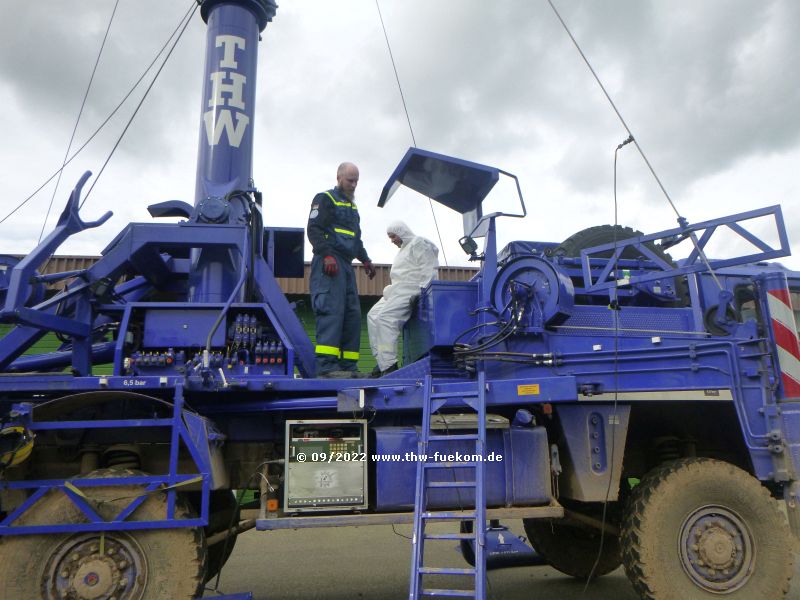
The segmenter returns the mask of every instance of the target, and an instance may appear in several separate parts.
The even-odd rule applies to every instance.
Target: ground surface
[[[220,592],[229,593],[252,591],[256,600],[399,600],[407,598],[411,543],[404,536],[410,537],[411,525],[394,526],[397,534],[388,526],[265,532],[250,531],[240,536],[231,559],[223,570],[219,586]],[[622,569],[599,579],[584,592],[584,584],[547,567],[519,567],[489,571],[488,600],[638,600]],[[437,542],[433,557],[439,565],[465,566],[454,542]],[[800,566],[796,565],[793,594],[800,585]],[[522,535],[521,523],[508,522],[513,531]],[[215,593],[208,591],[205,598],[213,598]]]
[[[251,591],[255,600],[403,600],[408,599],[408,579],[411,551],[411,525],[398,525],[394,527],[382,526],[329,528],[292,531],[261,532],[253,530],[240,536],[230,560],[223,570],[218,589],[227,594]],[[621,568],[599,579],[585,590],[582,583],[549,567],[518,567],[489,571],[489,600],[638,600]],[[466,566],[454,542],[437,542],[432,557],[438,565]],[[794,585],[787,598],[794,598],[800,585],[800,559],[795,559]],[[524,534],[521,521],[506,523],[518,535]],[[204,597],[213,598],[216,594],[209,590]]]

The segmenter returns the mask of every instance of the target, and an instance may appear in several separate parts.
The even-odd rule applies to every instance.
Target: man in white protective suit
[[[411,315],[412,302],[420,293],[420,289],[429,283],[437,274],[439,250],[435,244],[423,237],[415,235],[403,221],[396,221],[387,226],[387,234],[392,243],[400,248],[391,268],[390,274],[391,284],[384,288],[382,298],[372,307],[367,316],[369,338],[372,352],[378,363],[372,373],[373,377],[382,376],[397,369],[397,341],[402,327]]]

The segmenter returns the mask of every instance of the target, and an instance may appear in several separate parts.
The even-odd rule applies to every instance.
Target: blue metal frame
[[[735,266],[788,256],[791,252],[780,206],[776,205],[646,235],[588,248],[581,251],[584,285],[588,291],[608,290],[623,285],[633,285],[664,278]],[[702,259],[706,248],[716,232],[723,227],[733,232],[756,247],[760,251],[727,259],[709,259],[708,264]],[[683,260],[678,267],[665,261],[648,247],[648,242],[670,240],[670,247],[683,240],[690,239],[699,231],[703,232],[687,259]],[[772,217],[781,247],[775,248],[743,226],[744,222],[761,217]],[[638,273],[619,277],[615,271],[634,265],[622,262],[620,258],[627,248],[634,248],[652,262],[646,273]],[[598,259],[592,257],[613,250],[610,258]],[[593,262],[603,265],[598,269],[593,269]]]
[[[417,148],[411,147],[406,153],[385,184],[378,202],[378,207],[383,207],[400,186],[404,185],[463,215],[465,236],[482,237],[486,235],[489,217],[507,216],[511,217],[524,218],[527,213],[519,182],[515,175],[497,168]],[[482,203],[499,179],[500,173],[514,179],[521,206],[521,213],[516,214],[498,212],[483,216]]]
[[[385,184],[378,202],[378,207],[383,207],[400,186],[404,185],[462,214],[480,209],[481,203],[498,181],[500,170],[495,168],[417,148],[409,148]]]
[[[155,284],[164,284],[178,275],[185,273],[186,263],[173,260],[159,248],[220,248],[237,252],[241,256],[246,256],[249,240],[247,229],[240,226],[211,227],[182,223],[177,225],[157,224],[129,224],[104,252],[104,256],[82,275],[82,281],[32,309],[12,304],[20,296],[28,271],[48,258],[40,251],[49,249],[48,238],[31,256],[38,256],[38,260],[25,260],[13,268],[4,311],[0,315],[0,321],[18,324],[17,331],[0,340],[0,367],[9,364],[48,331],[56,331],[73,336],[72,367],[79,374],[88,375],[92,364],[91,357],[92,348],[89,338],[92,329],[109,320],[95,313],[131,310],[128,300],[145,295]],[[280,324],[285,344],[297,359],[297,366],[304,375],[312,375],[314,371],[313,349],[304,330],[262,256],[257,256],[254,265],[254,287],[270,314],[273,324]],[[118,285],[113,293],[124,302],[97,304],[95,298],[97,287],[105,281],[114,281],[127,270],[136,267],[141,267],[142,278]],[[73,308],[82,318],[66,318],[56,314],[56,307],[65,305]],[[197,303],[171,303],[169,307],[177,309],[194,307]]]
[[[0,342],[0,372],[16,374],[0,378],[0,404],[12,408],[2,425],[19,425],[43,437],[59,431],[161,428],[170,437],[167,473],[124,477],[21,480],[0,480],[0,489],[28,492],[27,498],[0,521],[0,535],[124,531],[207,526],[211,491],[224,485],[214,480],[218,446],[226,439],[215,427],[229,426],[231,442],[280,441],[279,424],[287,417],[357,412],[373,417],[376,439],[381,423],[410,427],[422,413],[422,444],[447,437],[431,433],[431,414],[458,398],[477,412],[478,434],[454,434],[447,443],[474,440],[476,453],[486,456],[486,409],[521,414],[540,406],[542,417],[556,413],[562,449],[585,502],[617,499],[622,458],[614,450],[615,431],[626,432],[630,415],[643,403],[715,402],[738,420],[742,444],[759,479],[783,484],[793,528],[800,532],[800,403],[784,390],[777,340],[768,323],[767,290],[789,291],[784,268],[746,265],[790,254],[781,208],[774,206],[672,229],[582,250],[580,258],[550,256],[557,243],[513,242],[498,257],[496,221],[499,216],[525,217],[526,209],[517,177],[499,169],[415,148],[409,149],[383,189],[378,205],[382,207],[402,184],[462,214],[465,235],[461,243],[482,268],[468,284],[432,284],[421,294],[419,314],[406,331],[424,332],[413,339],[414,361],[381,380],[316,380],[314,349],[275,277],[303,275],[302,253],[284,251],[302,245],[302,229],[264,228],[260,195],[252,180],[252,154],[258,36],[275,14],[275,0],[202,0],[201,13],[208,26],[194,206],[175,200],[150,206],[151,217],[184,217],[180,224],[130,224],[104,249],[102,258],[88,269],[42,276],[37,271],[69,236],[103,224],[112,213],[88,223],[79,217],[80,192],[91,173],[80,178],[53,232],[22,261],[0,259],[8,269],[0,274],[0,322],[16,325]],[[82,420],[36,419],[37,410],[69,399],[69,392],[116,392],[148,390],[171,409],[170,417]],[[485,597],[485,554],[500,537],[485,539],[486,501],[482,468],[475,468],[475,597]],[[426,570],[421,564],[426,488],[458,486],[465,482],[424,481],[425,464],[419,463],[412,597],[418,596],[421,573],[466,573],[461,569]],[[545,452],[518,451],[504,467],[541,484],[533,505],[550,500],[549,458]],[[17,524],[40,500],[61,493],[86,520],[80,523]],[[522,214],[483,213],[483,202],[502,174],[515,179]],[[707,260],[705,250],[721,228],[733,232],[757,250],[735,258]],[[91,505],[92,488],[141,489],[109,520]],[[176,496],[189,485],[200,486],[200,515],[179,519]],[[154,493],[167,495],[163,519],[135,522],[130,517]],[[376,514],[321,517],[322,525],[397,521],[373,505]],[[696,247],[677,267],[650,247],[657,241],[664,250],[689,239]],[[746,221],[772,217],[780,245],[775,247],[747,228]],[[43,355],[22,356],[50,331],[63,335],[59,351]],[[755,319],[741,316],[736,294],[749,286],[754,289]],[[73,278],[64,291],[41,303],[42,283]],[[186,447],[197,472],[179,473],[179,451]],[[269,354],[282,366],[266,369],[249,358]],[[112,360],[113,375],[92,376],[92,366]],[[687,281],[691,306],[680,306],[682,280]],[[261,518],[257,529],[278,529],[277,519]],[[549,432],[539,423],[537,436],[545,449]],[[481,255],[471,237],[485,237]],[[458,318],[442,318],[443,311],[458,312]],[[67,368],[72,374],[37,372]],[[152,301],[160,294],[180,301]],[[199,412],[185,409],[185,395]],[[251,593],[226,597],[245,600]],[[454,510],[439,514],[461,518]]]
[[[225,424],[246,417],[238,441],[278,441],[274,425],[288,414],[300,417],[362,411],[386,422],[409,422],[422,414],[426,432],[431,412],[443,407],[431,394],[478,397],[472,404],[482,424],[487,406],[501,411],[547,404],[558,414],[577,477],[595,479],[590,501],[606,499],[621,474],[605,442],[609,417],[625,428],[629,414],[642,402],[722,402],[739,421],[742,441],[758,478],[786,484],[787,498],[797,498],[800,456],[800,412],[781,387],[775,336],[763,322],[729,317],[738,287],[752,285],[760,291],[786,283],[782,267],[768,267],[763,278],[750,263],[789,255],[789,246],[780,206],[774,206],[585,249],[579,258],[549,256],[556,243],[515,241],[498,258],[496,221],[499,216],[525,217],[526,209],[517,178],[499,169],[419,149],[410,148],[385,185],[378,204],[382,207],[402,184],[462,214],[467,236],[482,237],[481,269],[471,282],[455,285],[431,284],[421,295],[419,316],[409,327],[425,331],[413,363],[379,380],[317,380],[313,346],[275,279],[281,272],[302,277],[302,253],[286,257],[275,235],[286,234],[292,247],[302,240],[302,230],[263,227],[260,195],[251,178],[257,39],[276,11],[273,0],[205,0],[200,11],[209,25],[194,206],[176,200],[151,206],[150,215],[185,217],[181,224],[128,224],[104,250],[102,258],[88,269],[42,276],[36,272],[69,236],[103,224],[112,213],[87,223],[79,217],[80,194],[91,173],[80,178],[53,232],[26,258],[9,266],[0,282],[5,291],[0,322],[16,325],[0,342],[0,372],[20,374],[0,379],[4,405],[15,404],[3,425],[19,424],[34,432],[160,428],[170,432],[168,473],[127,477],[0,481],[0,488],[30,492],[26,500],[0,521],[0,535],[117,531],[206,526],[209,521],[210,491],[219,487],[214,479],[214,451],[224,438],[206,416]],[[36,421],[36,408],[65,399],[69,392],[148,390],[162,398],[172,394],[170,418]],[[86,523],[14,524],[48,494],[63,494],[85,518]],[[287,360],[274,370],[251,368],[249,343],[231,342],[230,326],[251,341],[265,332],[278,338]],[[483,201],[502,175],[515,179],[522,214],[483,213]],[[90,504],[92,487],[142,488],[114,517],[105,520]],[[719,229],[729,229],[757,250],[732,259],[706,260],[705,250]],[[175,345],[181,360],[130,367],[139,349],[130,342],[137,327],[143,328],[141,348],[170,355]],[[189,484],[201,486],[200,516],[177,519],[176,495]],[[153,493],[167,494],[164,519],[133,522],[131,515]],[[664,250],[687,239],[696,243],[688,258],[676,267],[648,246],[658,241]],[[49,331],[68,337],[55,354],[21,356]],[[777,248],[746,228],[746,221],[772,217],[780,244]],[[74,277],[66,289],[45,302],[32,301],[31,286]],[[675,306],[679,289],[659,283],[677,277],[688,281],[691,307]],[[179,448],[187,448],[197,473],[179,473]],[[113,375],[92,376],[92,365],[112,360]],[[170,326],[170,314],[185,315],[185,334]],[[540,456],[517,458],[529,476]],[[454,319],[441,319],[442,306],[465,313]],[[476,532],[478,561],[482,563],[484,531]],[[28,373],[69,367],[73,374]],[[118,334],[113,342],[103,337],[112,326]],[[181,301],[151,301],[158,293]],[[199,413],[185,410],[185,393]],[[202,361],[185,359],[188,352],[202,353]],[[762,297],[759,307],[762,318],[770,312]],[[717,270],[717,289],[706,280]],[[641,258],[621,258],[633,248]],[[273,528],[264,518],[257,527]]]
[[[28,403],[16,405],[12,412],[15,420],[10,423],[22,425],[32,431],[158,427],[170,429],[169,471],[161,475],[97,478],[78,477],[67,480],[44,480],[0,481],[0,489],[19,490],[32,490],[31,494],[22,504],[0,521],[0,535],[18,535],[68,532],[119,531],[199,526],[208,525],[209,500],[208,493],[212,486],[210,444],[222,441],[218,433],[208,431],[203,418],[184,410],[183,389],[179,384],[175,389],[171,418],[101,420],[35,421],[36,407]],[[45,525],[14,525],[15,521],[33,506],[46,494],[52,491],[63,493],[87,519],[88,523],[56,523]],[[90,505],[90,498],[82,491],[97,487],[132,486],[145,486],[141,494],[135,497],[117,514],[110,520],[103,519]],[[175,510],[176,493],[185,485],[201,484],[202,496],[200,515],[195,518],[181,519],[176,517]],[[167,512],[164,519],[155,521],[127,520],[151,493],[167,493]],[[197,468],[197,473],[183,474],[178,472],[178,457],[181,442],[189,452]]]

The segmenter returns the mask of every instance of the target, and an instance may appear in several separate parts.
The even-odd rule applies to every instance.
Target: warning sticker
[[[526,384],[524,385],[517,385],[518,396],[531,395],[540,395],[540,388],[539,384]]]

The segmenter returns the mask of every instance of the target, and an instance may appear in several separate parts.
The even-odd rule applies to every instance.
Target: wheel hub
[[[116,589],[121,575],[119,570],[111,559],[99,554],[95,554],[82,561],[71,578],[71,587],[81,599],[94,600],[108,596]]]
[[[723,529],[719,527],[713,527],[701,533],[700,538],[697,545],[699,549],[699,554],[705,564],[711,568],[717,570],[723,570],[735,565],[739,557],[733,536]]]
[[[715,506],[707,506],[698,510],[685,519],[681,530],[679,550],[684,570],[694,582],[702,588],[715,593],[727,593],[735,591],[747,582],[753,572],[755,561],[755,551],[750,530],[741,518],[730,510]]]
[[[61,542],[46,564],[42,577],[43,596],[48,600],[64,599],[75,600],[138,600],[143,596],[144,588],[140,582],[146,581],[146,562],[142,549],[133,538],[117,531],[113,537],[106,535],[102,539],[96,534],[78,534]]]

